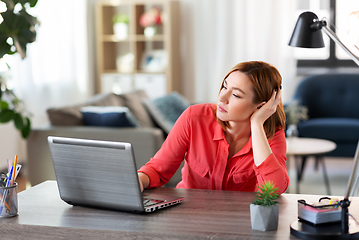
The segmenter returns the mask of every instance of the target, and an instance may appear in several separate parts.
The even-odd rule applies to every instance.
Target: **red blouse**
[[[226,140],[223,130],[216,120],[214,112],[216,108],[214,104],[201,104],[197,105],[193,105],[183,112],[167,137],[161,148],[149,162],[137,171],[142,172],[149,176],[150,180],[149,188],[159,187],[167,183],[179,167],[184,159],[185,163],[181,171],[182,173],[182,180],[176,185],[179,188],[247,191],[256,191],[256,185],[261,184],[265,181],[271,180],[282,194],[287,189],[289,182],[286,165],[286,142],[285,135],[283,130],[277,130],[274,137],[268,141],[273,152],[263,163],[258,166],[254,163],[251,138],[242,149],[228,160],[229,150],[229,145]]]

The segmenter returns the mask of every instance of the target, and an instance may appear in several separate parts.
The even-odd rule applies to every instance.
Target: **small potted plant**
[[[287,129],[286,132],[287,137],[298,137],[299,134],[297,128],[298,123],[303,120],[307,120],[308,118],[308,110],[306,106],[301,106],[299,102],[300,101],[296,100],[284,107],[284,109],[286,116]]]
[[[128,27],[129,19],[127,15],[123,14],[116,14],[113,18],[113,23],[114,33],[116,37],[120,40],[126,39],[128,35]]]
[[[251,220],[252,229],[257,230],[265,231],[276,230],[278,225],[278,221],[279,207],[277,200],[279,196],[277,192],[278,188],[277,189],[272,181],[266,181],[262,185],[258,186],[258,190],[256,194],[256,199],[250,204],[250,208]]]

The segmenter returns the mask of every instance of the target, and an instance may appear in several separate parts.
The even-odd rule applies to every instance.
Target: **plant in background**
[[[128,28],[129,18],[127,15],[123,14],[115,14],[113,18],[113,28],[115,36],[120,40],[126,39],[128,35]]]
[[[28,7],[33,7],[37,4],[37,0],[2,0],[1,3],[6,5],[6,11],[1,13],[2,21],[0,24],[0,59],[6,54],[13,54],[18,52],[23,60],[26,56],[26,45],[35,41],[36,39],[36,33],[35,26],[39,24],[37,18],[31,15],[26,11]]]
[[[252,203],[256,205],[266,206],[270,206],[278,204],[278,203],[276,200],[278,199],[279,195],[277,192],[278,188],[276,188],[273,182],[269,181],[266,182],[265,182],[260,186],[258,186],[258,190],[259,189],[256,194],[256,198]]]
[[[33,43],[36,39],[36,32],[35,28],[39,23],[36,17],[31,15],[26,11],[30,8],[35,7],[38,0],[0,0],[1,7],[0,30],[0,59],[2,59],[6,54],[11,55],[18,52],[23,60],[26,56],[26,48],[28,43]],[[23,138],[27,138],[30,132],[31,127],[31,123],[27,113],[23,102],[17,97],[13,91],[6,86],[5,78],[0,75],[0,123],[5,123],[13,120],[16,128],[21,132]]]
[[[129,23],[129,17],[127,15],[123,14],[116,14],[113,18],[113,22],[114,24],[118,23],[122,23],[127,24]]]
[[[302,120],[307,120],[308,118],[308,110],[306,106],[304,106],[300,105],[298,100],[295,100],[284,108],[284,109],[286,116],[287,125],[296,125]]]

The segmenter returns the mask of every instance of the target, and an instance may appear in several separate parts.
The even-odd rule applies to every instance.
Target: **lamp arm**
[[[359,58],[352,53],[344,44],[338,37],[331,29],[326,26],[328,25],[324,25],[323,27],[322,25],[322,30],[335,42],[350,56],[355,63],[359,66]]]
[[[355,181],[359,180],[355,178],[355,172],[357,171],[359,159],[359,140],[358,142],[357,149],[354,157],[354,161],[351,174],[350,175],[347,188],[346,190],[345,199],[348,199],[353,189],[352,188],[354,187]]]

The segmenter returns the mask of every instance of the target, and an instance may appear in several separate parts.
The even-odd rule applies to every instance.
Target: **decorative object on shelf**
[[[304,106],[300,105],[298,100],[296,100],[284,107],[284,109],[286,116],[286,121],[288,128],[287,126],[286,135],[288,137],[298,137],[299,133],[297,129],[297,125],[300,121],[309,119],[308,118],[308,110],[306,106]]]
[[[3,12],[1,12],[2,21],[0,24],[0,59],[2,59],[6,54],[11,55],[18,52],[23,60],[26,56],[26,47],[28,43],[33,43],[36,39],[36,32],[35,27],[39,25],[38,19],[27,12],[28,9],[33,7],[37,4],[37,0],[5,0],[0,2]],[[5,123],[13,120],[17,129],[21,132],[23,138],[27,138],[30,132],[31,124],[29,117],[31,115],[26,111],[24,102],[19,99],[12,90],[8,88],[5,81],[5,77],[1,76],[0,79],[0,123]]]
[[[121,72],[132,72],[134,67],[134,60],[135,58],[133,54],[132,53],[128,53],[123,55],[118,56],[116,60],[117,70]]]
[[[162,50],[150,50],[152,51],[148,51],[144,52],[142,59],[141,69],[150,72],[161,72],[165,71],[166,68],[168,63],[168,59],[166,51]]]
[[[153,37],[157,32],[159,27],[162,26],[162,14],[160,9],[156,7],[153,7],[141,15],[140,20],[140,24],[143,28],[144,26],[144,33],[146,37]]]
[[[262,185],[258,186],[258,190],[256,194],[256,198],[250,205],[250,209],[251,221],[252,229],[257,230],[265,231],[276,230],[278,225],[279,207],[277,200],[279,196],[277,192],[275,192],[279,189],[275,187],[274,183],[270,181],[265,181]]]
[[[129,19],[127,15],[123,14],[116,14],[113,18],[113,22],[114,34],[119,40],[123,40],[127,38],[128,36],[128,27]]]

